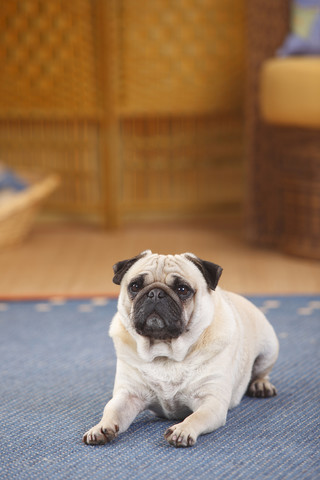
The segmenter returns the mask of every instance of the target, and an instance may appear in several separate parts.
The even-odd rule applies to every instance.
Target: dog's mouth
[[[135,303],[133,312],[134,324],[137,333],[143,336],[158,340],[168,340],[179,337],[184,332],[184,327],[182,317],[182,307],[180,302],[174,300],[171,295],[159,288],[151,288],[138,298]]]
[[[135,328],[138,333],[143,336],[158,340],[169,340],[174,338],[178,338],[184,331],[182,324],[179,322],[175,325],[171,323],[169,324],[162,318],[158,314],[154,313],[149,316],[143,321],[139,320],[135,322]]]

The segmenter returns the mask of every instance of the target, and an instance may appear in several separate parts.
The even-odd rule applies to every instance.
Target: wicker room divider
[[[1,71],[0,94],[0,161],[17,169],[57,173],[61,180],[61,187],[50,199],[47,205],[50,210],[60,213],[95,216],[109,225],[115,224],[117,216],[112,165],[114,120],[112,116],[111,85],[110,81],[112,60],[109,56],[112,48],[109,41],[107,3],[103,1],[77,0],[66,1],[62,0],[49,1],[43,0],[12,0],[2,3],[0,15],[0,51]]]
[[[206,213],[241,205],[243,194],[243,100],[244,78],[244,0],[208,0],[201,2],[194,0],[158,0],[151,2],[123,0],[116,2],[118,61],[117,103],[120,125],[120,135],[122,150],[121,210],[127,215],[147,214],[158,212],[168,215]]]
[[[111,225],[125,217],[158,213],[166,215],[202,213],[240,205],[243,194],[243,99],[244,77],[244,0],[178,0],[155,0],[148,2],[141,0],[57,0],[50,2],[43,0],[13,0],[3,4],[0,19],[3,70],[0,91],[0,159],[16,167],[35,166],[58,173],[62,179],[62,186],[50,201],[51,209],[62,212],[97,215]]]
[[[275,56],[275,52],[283,42],[289,31],[290,5],[289,0],[248,0],[248,52],[247,101],[246,111],[247,115],[248,188],[247,209],[247,229],[250,240],[258,244],[276,246],[287,252],[320,259],[320,129],[272,125],[264,122],[259,111],[259,76],[262,63],[267,59]]]

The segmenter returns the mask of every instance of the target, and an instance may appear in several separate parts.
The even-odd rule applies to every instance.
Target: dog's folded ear
[[[152,252],[148,250],[147,250],[132,258],[117,262],[113,267],[114,274],[115,274],[113,278],[113,283],[120,285],[121,282],[126,272],[130,269],[132,265],[138,261],[139,259]]]
[[[192,262],[200,271],[203,275],[210,289],[215,290],[223,270],[220,266],[211,262],[203,260],[197,257],[190,254],[186,254],[186,258]]]

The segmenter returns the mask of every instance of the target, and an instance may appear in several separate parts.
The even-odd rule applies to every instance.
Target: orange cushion
[[[260,85],[260,104],[262,117],[269,123],[307,127],[320,127],[320,56],[312,57],[304,57],[276,58],[268,60],[264,63],[261,70]]]

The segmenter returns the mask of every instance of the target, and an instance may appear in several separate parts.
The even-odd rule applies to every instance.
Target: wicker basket
[[[55,175],[50,175],[38,180],[25,190],[16,194],[6,201],[0,204],[0,247],[11,245],[22,241],[27,235],[31,229],[39,209],[44,200],[59,186],[59,178]]]

